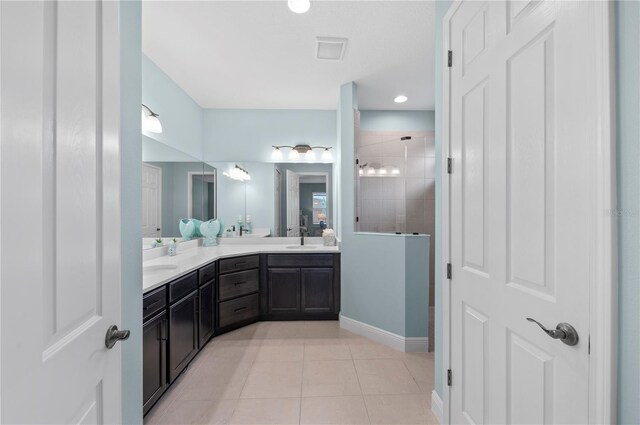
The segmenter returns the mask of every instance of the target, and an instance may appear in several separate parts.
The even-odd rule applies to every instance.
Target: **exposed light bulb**
[[[393,168],[391,172],[391,174],[396,175],[400,174],[400,170],[397,168]]]
[[[364,173],[363,169],[359,169],[359,175],[363,175]]]
[[[385,175],[387,174],[387,170],[384,168],[383,168],[379,170],[379,174],[381,175]]]
[[[283,158],[283,154],[280,148],[274,147],[273,151],[271,156],[273,160],[277,161],[281,161]]]
[[[305,157],[306,161],[311,162],[315,161],[316,157],[316,153],[315,153],[312,148],[311,150],[309,150],[305,153]]]
[[[300,159],[300,155],[298,151],[294,149],[292,149],[289,154],[288,156],[289,160],[298,160]]]
[[[322,153],[321,156],[322,161],[329,162],[333,160],[333,156],[331,152],[327,147]]]
[[[367,171],[367,174],[370,175],[374,175],[376,172],[377,171],[373,168],[369,168]]]
[[[407,96],[402,95],[398,95],[394,100],[395,103],[403,103],[407,101],[408,100]]]
[[[289,8],[292,12],[300,14],[305,13],[310,9],[310,0],[288,0],[288,6]]]

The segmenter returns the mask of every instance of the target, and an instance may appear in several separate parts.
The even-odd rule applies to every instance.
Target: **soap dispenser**
[[[251,220],[251,216],[247,214],[246,218],[245,227],[245,231],[247,234],[251,234],[252,228]]]

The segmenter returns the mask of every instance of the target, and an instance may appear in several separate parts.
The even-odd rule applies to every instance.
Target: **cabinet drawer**
[[[197,272],[195,271],[174,281],[169,284],[169,302],[172,303],[178,300],[196,289],[197,289]]]
[[[143,321],[145,321],[159,311],[166,307],[166,287],[163,287],[153,292],[146,294],[143,298]]]
[[[249,319],[259,316],[259,299],[258,294],[254,294],[232,300],[219,303],[219,324],[221,328]]]
[[[209,282],[214,279],[215,279],[216,273],[216,264],[215,262],[210,264],[199,269],[199,285],[203,285]]]
[[[220,267],[220,274],[245,270],[259,267],[259,256],[255,255],[256,256],[249,256],[233,258],[225,259],[219,261]]]
[[[268,255],[268,267],[333,267],[333,254],[282,254],[278,255]]]
[[[220,276],[219,283],[219,300],[223,300],[259,291],[259,271],[255,269],[246,271],[227,274]]]

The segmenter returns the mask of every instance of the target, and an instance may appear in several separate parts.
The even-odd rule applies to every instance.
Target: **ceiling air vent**
[[[344,56],[348,40],[345,38],[323,37],[317,37],[317,48],[316,55],[317,59],[324,60],[342,60]]]

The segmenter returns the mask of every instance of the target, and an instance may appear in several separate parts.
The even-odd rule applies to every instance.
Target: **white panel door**
[[[156,238],[161,236],[162,175],[162,169],[145,163],[143,163],[142,172],[142,236],[146,238]]]
[[[0,240],[1,358],[0,423],[121,423],[121,352],[118,344],[110,351],[104,346],[108,326],[120,323],[120,226],[119,55],[119,2],[73,2],[32,1],[0,3],[0,89],[1,93],[0,198],[1,209]]]
[[[286,198],[287,202],[287,236],[292,237],[300,236],[300,216],[299,193],[299,176],[297,173],[287,170],[286,174],[287,190]]]
[[[598,120],[596,58],[593,50],[596,40],[595,24],[609,13],[605,2],[525,1],[465,1],[458,5],[449,22],[449,38],[454,60],[450,72],[450,154],[454,162],[450,183],[451,333],[451,423],[495,424],[502,423],[588,423],[589,391],[589,298],[593,269],[590,259],[595,235],[595,208]],[[576,329],[580,340],[574,347],[553,339],[526,318],[534,318],[553,330],[559,322],[568,322]]]

